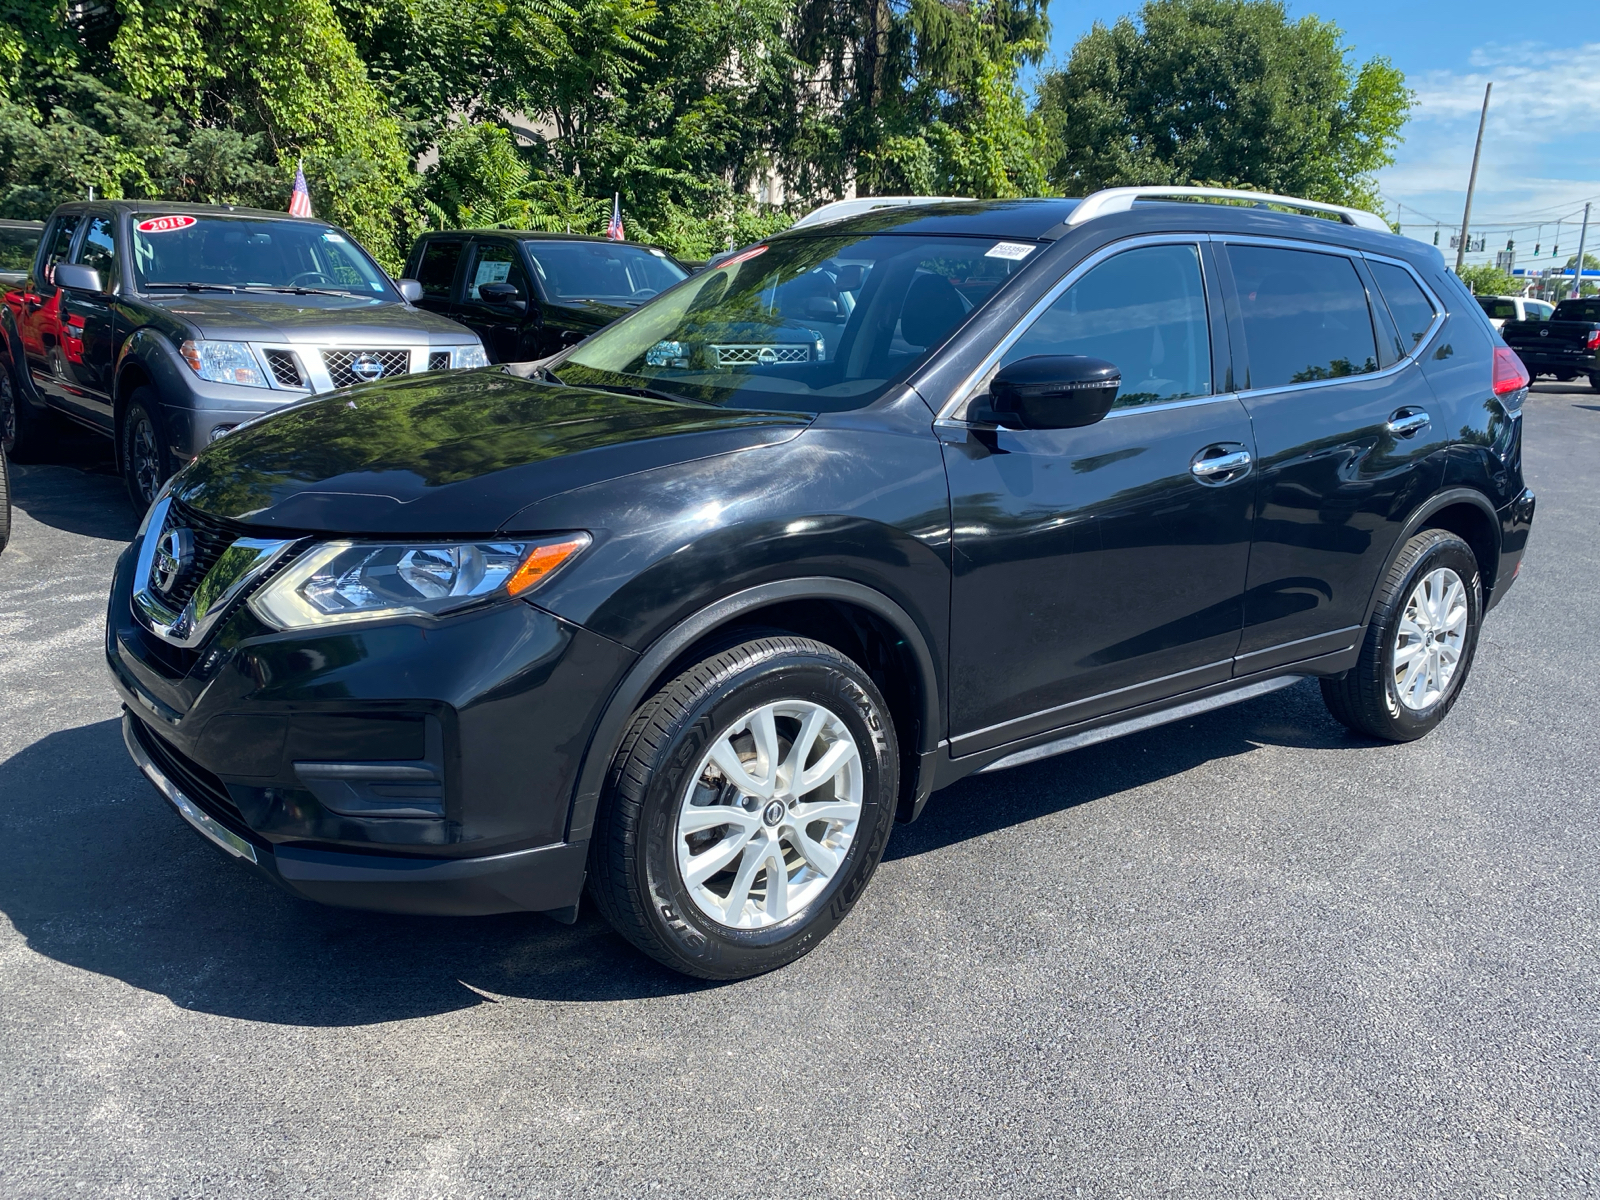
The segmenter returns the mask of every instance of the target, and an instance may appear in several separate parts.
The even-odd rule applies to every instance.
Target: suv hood
[[[187,293],[173,296],[145,297],[145,303],[183,320],[206,338],[216,340],[303,342],[322,344],[347,344],[357,341],[369,346],[412,345],[420,340],[458,343],[470,341],[475,336],[457,323],[427,311],[396,302],[360,296],[326,296],[261,293]]]
[[[211,516],[281,530],[369,535],[475,535],[499,531],[522,509],[565,491],[637,472],[792,439],[811,421],[808,415],[727,410],[536,382],[490,368],[410,378],[349,389],[293,406],[218,440],[176,478],[172,492],[185,503]]]

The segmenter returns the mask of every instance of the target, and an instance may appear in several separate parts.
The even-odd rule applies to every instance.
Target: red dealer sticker
[[[190,215],[170,215],[151,218],[139,222],[136,226],[137,231],[144,233],[156,233],[172,231],[189,227],[197,223],[197,218]]]

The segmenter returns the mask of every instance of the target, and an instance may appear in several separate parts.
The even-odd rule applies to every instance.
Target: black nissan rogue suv
[[[862,895],[896,819],[914,820],[935,788],[1314,678],[1337,719],[1376,739],[1414,740],[1440,723],[1464,687],[1483,617],[1513,584],[1534,515],[1520,460],[1525,373],[1434,249],[1390,234],[1371,213],[1249,194],[1117,189],[1083,199],[912,204],[803,225],[691,277],[580,345],[540,362],[372,383],[250,423],[207,449],[163,490],[117,569],[106,646],[132,757],[183,816],[214,843],[298,895],[333,904],[416,913],[543,911],[570,921],[584,888],[619,932],[659,961],[699,977],[734,978],[777,967],[814,947]]]

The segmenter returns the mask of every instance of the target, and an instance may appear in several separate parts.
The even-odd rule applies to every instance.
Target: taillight
[[[1493,366],[1493,391],[1496,396],[1502,396],[1526,388],[1530,382],[1530,376],[1519,356],[1507,346],[1499,346],[1494,349]]]
[[[1600,350],[1600,326],[1595,329],[1590,331],[1585,343],[1586,349],[1593,351]]]

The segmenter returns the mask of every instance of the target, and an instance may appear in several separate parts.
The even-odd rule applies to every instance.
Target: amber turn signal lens
[[[534,588],[564,563],[588,545],[591,540],[587,534],[579,534],[563,540],[535,546],[505,585],[509,595],[516,596]]]

